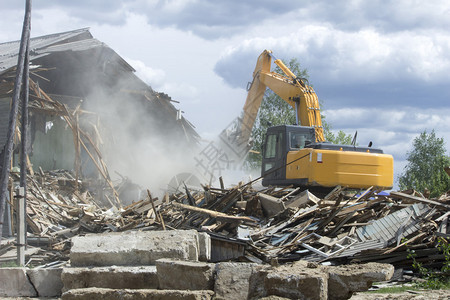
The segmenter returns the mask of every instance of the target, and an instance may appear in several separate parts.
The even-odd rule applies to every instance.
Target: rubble
[[[124,233],[114,232],[107,234],[91,234],[83,236],[77,236],[72,239],[72,245],[70,253],[70,262],[72,266],[98,266],[121,265],[152,265],[158,260],[164,258],[180,259],[187,260],[198,261],[200,252],[199,247],[199,241],[197,231],[191,230],[177,231],[133,231]]]
[[[156,264],[159,286],[159,288],[164,289],[187,290],[214,290],[214,274],[215,264],[202,262],[167,259],[160,259],[155,262]]]
[[[84,299],[89,300],[93,299],[104,300],[115,300],[130,299],[143,300],[147,299],[164,300],[182,300],[186,299],[191,300],[208,300],[213,299],[214,292],[209,290],[196,291],[174,290],[141,289],[125,289],[117,290],[119,289],[96,288],[88,288],[84,289],[77,289],[71,290],[65,293],[62,298],[64,300],[82,300]],[[125,294],[127,297],[123,298]]]
[[[95,267],[90,266],[89,268],[79,267],[64,268],[61,279],[64,284],[63,292],[74,289],[94,287],[101,288],[108,288],[123,289],[127,288],[132,289],[157,289],[159,285],[156,270],[156,266],[117,266]]]
[[[131,290],[130,295],[157,295],[162,298],[183,295],[191,297],[226,299],[230,297],[257,298],[272,296],[291,298],[346,299],[356,292],[367,290],[374,281],[385,280],[391,276],[394,268],[413,271],[407,249],[415,250],[416,259],[426,267],[439,268],[446,259],[436,246],[438,238],[449,238],[448,225],[450,196],[446,193],[437,199],[428,199],[413,191],[383,193],[374,188],[363,191],[351,191],[338,187],[324,195],[291,187],[281,188],[254,188],[251,183],[240,183],[232,188],[192,187],[175,194],[166,194],[160,199],[147,192],[146,197],[121,208],[101,200],[113,191],[107,185],[92,181],[75,179],[69,171],[57,170],[29,175],[27,222],[29,227],[26,265],[62,273],[66,300],[72,297],[89,297],[98,292],[115,298],[116,289]],[[15,261],[15,247],[13,239],[4,239],[0,248],[0,263]],[[44,288],[50,277],[38,274],[35,280]],[[177,276],[190,277],[191,281],[174,280]],[[372,263],[383,263],[372,272]],[[4,295],[10,295],[11,287],[5,287]],[[28,295],[37,295],[36,290],[29,288]],[[43,293],[56,295],[54,289]],[[236,285],[235,289],[226,289],[227,285]],[[10,175],[15,180],[16,172]],[[28,276],[22,276],[25,283]]]
[[[10,280],[0,280],[0,297],[19,297],[26,296],[30,297],[37,296],[37,294],[33,286],[29,280],[27,276],[27,268],[0,268],[0,278],[7,278]]]
[[[397,267],[408,268],[412,263],[407,257],[406,248],[414,249],[417,256],[425,265],[436,266],[444,261],[435,246],[438,237],[448,238],[448,212],[450,196],[446,194],[437,199],[427,199],[417,194],[402,192],[381,193],[373,188],[362,191],[348,191],[339,187],[321,198],[308,191],[301,191],[297,188],[268,188],[257,190],[249,184],[243,184],[227,189],[204,186],[200,189],[186,189],[185,193],[166,195],[162,199],[152,198],[149,192],[146,197],[120,209],[99,201],[92,183],[76,180],[68,171],[39,172],[29,179],[27,218],[30,233],[28,239],[31,249],[37,249],[29,254],[30,265],[54,261],[67,262],[71,243],[77,236],[90,233],[125,232],[137,235],[136,231],[186,229],[194,229],[212,237],[202,242],[213,244],[212,253],[203,253],[202,261],[208,261],[213,255],[216,261],[220,261],[221,254],[217,255],[217,248],[227,243],[234,250],[222,253],[227,259],[269,263],[275,260],[279,263],[301,260],[321,262],[327,261],[337,264],[359,262],[384,262],[393,264]],[[5,256],[8,250],[14,250],[13,242],[0,246],[0,262],[9,260]],[[266,202],[267,198],[277,204],[269,209]]]

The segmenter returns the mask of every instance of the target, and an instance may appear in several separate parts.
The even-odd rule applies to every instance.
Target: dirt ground
[[[450,299],[450,290],[425,290],[423,291],[416,291],[397,293],[357,293],[350,298],[352,300],[394,300],[407,300],[411,299],[418,300],[424,300],[433,299],[446,300]]]

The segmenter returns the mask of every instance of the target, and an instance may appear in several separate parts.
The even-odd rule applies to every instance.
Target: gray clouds
[[[90,26],[95,37],[109,45],[134,65],[143,79],[158,90],[167,93],[177,100],[189,119],[203,136],[213,137],[237,116],[245,100],[245,88],[252,75],[258,55],[265,49],[271,49],[277,57],[287,60],[295,57],[308,72],[318,95],[324,104],[326,117],[336,130],[341,129],[352,135],[357,130],[361,146],[373,139],[375,145],[394,155],[398,173],[412,139],[423,130],[436,129],[438,136],[450,141],[450,131],[446,128],[448,123],[450,96],[450,17],[450,2],[443,0],[430,1],[402,0],[302,1],[266,0],[256,1],[183,0],[73,1],[33,1],[32,37]],[[1,42],[20,38],[24,1],[0,0],[2,14],[0,38]]]
[[[278,18],[278,26],[282,26],[292,23],[299,23],[299,29],[307,25],[326,24],[338,30],[349,32],[358,31],[362,29],[372,29],[384,33],[390,33],[406,31],[418,31],[450,28],[450,3],[444,0],[432,1],[427,2],[414,0],[382,1],[383,0],[365,1],[319,1],[249,0],[245,1],[237,0],[220,1],[216,0],[134,0],[120,1],[98,0],[92,1],[84,0],[76,1],[54,0],[52,1],[33,1],[33,9],[62,9],[69,15],[93,24],[105,24],[119,25],[126,22],[127,14],[133,14],[145,16],[150,25],[163,28],[170,27],[184,31],[188,31],[205,39],[216,39],[240,34],[252,26],[256,26],[274,18]],[[24,1],[1,0],[0,4],[3,10],[14,9],[23,11]]]
[[[450,78],[448,74],[450,67],[450,35],[439,32],[405,32],[390,34],[385,34],[372,30],[362,30],[354,32],[341,31],[329,26],[307,26],[302,29],[285,36],[264,38],[251,38],[227,49],[215,67],[215,71],[234,87],[240,86],[249,81],[258,55],[265,48],[271,49],[277,57],[291,58],[296,57],[309,72],[311,82],[315,87],[320,99],[324,100],[331,109],[346,106],[403,106],[431,107],[447,106],[450,93]]]

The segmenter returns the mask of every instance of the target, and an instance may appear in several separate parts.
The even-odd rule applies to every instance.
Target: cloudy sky
[[[414,138],[422,131],[435,129],[438,137],[444,137],[449,148],[450,139],[450,2],[445,0],[423,1],[410,0],[382,1],[337,1],[227,0],[134,0],[122,1],[116,0],[40,1],[34,0],[32,16],[32,36],[36,36],[89,27],[94,37],[107,44],[128,61],[137,71],[139,76],[155,90],[169,94],[173,99],[181,102],[177,105],[205,139],[214,137],[239,114],[246,97],[245,87],[250,80],[258,55],[265,49],[271,49],[277,57],[287,60],[296,57],[308,71],[311,82],[324,105],[324,114],[335,130],[341,129],[350,134],[358,130],[358,144],[365,145],[370,141],[386,152],[394,155],[396,176],[402,171],[405,163],[405,156]],[[25,1],[0,0],[2,15],[0,22],[0,42],[20,39]]]

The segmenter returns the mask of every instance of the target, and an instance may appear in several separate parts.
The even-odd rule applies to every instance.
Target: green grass
[[[6,262],[0,263],[0,268],[4,268],[19,267],[19,266],[16,261],[10,261]]]
[[[400,293],[405,292],[411,290],[420,290],[421,288],[415,285],[397,285],[399,286],[394,286],[381,288],[376,290],[367,291],[366,293]]]
[[[450,290],[450,281],[444,282],[440,281],[439,284],[434,285],[434,288],[430,288],[430,286],[428,286],[422,283],[417,283],[402,285],[393,286],[380,288],[381,289],[367,291],[366,293],[400,293],[408,291],[413,291],[434,290]]]

